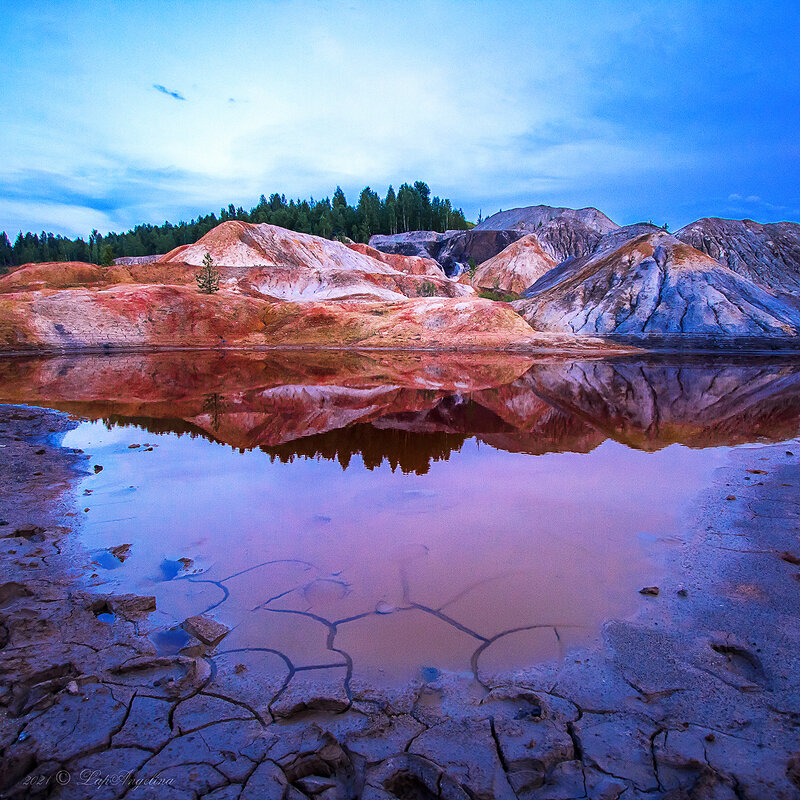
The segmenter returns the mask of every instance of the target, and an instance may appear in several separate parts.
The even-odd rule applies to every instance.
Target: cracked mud
[[[78,416],[19,405],[0,407],[3,487],[0,503],[0,796],[79,798],[612,798],[794,798],[800,795],[800,670],[797,665],[800,545],[798,372],[786,363],[680,365],[610,362],[507,364],[470,382],[468,369],[453,380],[441,362],[427,387],[403,377],[395,364],[377,381],[374,362],[353,364],[345,375],[306,366],[313,379],[289,379],[273,366],[274,386],[258,385],[254,362],[236,363],[239,385],[210,405],[208,385],[220,366],[195,364],[196,391],[169,399],[154,391],[185,355],[139,360],[151,392],[121,392],[114,375],[132,380],[131,363],[102,360],[102,379],[116,400],[93,407],[100,395],[78,363],[58,359],[19,363],[25,379],[5,387],[5,401],[50,405]],[[655,557],[634,557],[633,549],[652,546],[625,537],[589,554],[595,571],[610,574],[624,600],[603,601],[584,570],[584,585],[550,583],[543,593],[530,590],[556,562],[513,554],[523,578],[480,571],[480,560],[451,562],[458,579],[431,587],[439,544],[407,540],[382,571],[335,570],[330,553],[354,546],[355,537],[316,552],[308,543],[336,532],[342,510],[303,509],[317,526],[295,544],[307,552],[235,558],[238,517],[229,518],[222,550],[178,536],[144,559],[142,529],[100,547],[107,529],[91,518],[113,511],[121,516],[154,498],[143,490],[152,478],[140,459],[167,460],[178,417],[218,441],[262,447],[250,455],[292,469],[290,455],[343,458],[347,430],[361,437],[361,457],[392,461],[419,480],[448,446],[452,467],[476,436],[497,451],[530,461],[526,453],[600,451],[605,439],[652,452],[679,442],[723,453],[690,477],[697,482],[686,515],[647,519],[658,540]],[[103,455],[68,444],[97,434],[97,416],[150,428],[114,428]],[[501,529],[510,523],[488,456],[484,498]],[[389,430],[441,436],[411,451],[384,434]],[[387,515],[413,527],[415,516],[391,513],[398,495],[386,493]],[[121,492],[123,470],[139,473],[136,493]],[[539,615],[562,612],[562,619],[524,619],[525,607]],[[436,504],[437,494],[421,494],[410,503]],[[641,595],[655,574],[659,592]],[[543,540],[527,527],[532,551]],[[600,513],[592,537],[606,534]],[[380,431],[373,440],[355,423]],[[500,551],[483,542],[491,562]],[[598,611],[579,616],[586,601]],[[506,592],[522,599],[502,604]]]

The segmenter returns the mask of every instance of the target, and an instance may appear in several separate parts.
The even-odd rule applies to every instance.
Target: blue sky
[[[76,2],[1,0],[0,230],[47,230],[73,235],[195,216],[231,203],[251,207],[262,192],[320,198],[341,184],[351,201],[365,184],[383,193],[388,183],[426,179],[435,194],[452,198],[472,218],[522,204],[595,205],[621,224],[647,219],[677,227],[700,216],[749,217],[763,221],[800,220],[800,11],[797,2],[549,0],[545,2],[346,1]]]

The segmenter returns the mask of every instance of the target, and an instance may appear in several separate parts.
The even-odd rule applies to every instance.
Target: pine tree
[[[211,294],[219,290],[220,274],[216,268],[210,253],[206,252],[203,261],[203,265],[201,269],[195,276],[201,293]]]

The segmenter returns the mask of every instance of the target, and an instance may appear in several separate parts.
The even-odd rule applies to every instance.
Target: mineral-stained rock
[[[524,235],[522,231],[501,230],[473,230],[456,233],[445,241],[436,258],[448,275],[457,275],[465,271],[468,267],[470,260],[480,264],[495,256]]]
[[[539,205],[505,210],[488,217],[476,226],[473,230],[520,230],[530,234],[555,219],[574,220],[599,233],[604,234],[619,227],[604,214],[597,209],[592,207],[576,209]]]
[[[641,339],[679,335],[685,342],[692,335],[719,343],[721,339],[774,338],[797,340],[800,329],[800,312],[777,297],[664,232],[642,236],[611,252],[606,251],[563,265],[542,278],[526,294],[527,299],[515,302],[514,306],[537,330],[570,331],[577,334],[621,335]]]
[[[98,290],[78,289],[0,296],[0,350],[31,350],[45,348],[68,350],[96,347],[170,347],[175,345],[209,347],[224,345],[252,346],[395,347],[470,350],[569,346],[571,340],[536,335],[525,321],[506,306],[478,298],[419,298],[396,303],[316,302],[299,303],[277,302],[223,291],[206,296],[187,286],[124,285]]]
[[[441,278],[444,273],[442,268],[438,262],[431,258],[418,256],[409,256],[392,253],[383,252],[366,244],[356,243],[347,243],[346,246],[352,250],[380,261],[400,271],[411,274],[436,276]]]
[[[385,253],[436,259],[444,244],[454,235],[462,232],[458,231],[448,231],[444,233],[432,231],[412,231],[404,233],[385,235],[373,235],[369,241],[369,246]]]
[[[693,222],[676,232],[676,237],[713,258],[730,269],[757,284],[778,293],[800,294],[800,224],[789,222],[762,224],[749,220],[734,220],[715,218],[705,218]]]
[[[106,270],[99,266],[82,262],[46,262],[40,263],[24,264],[12,270],[0,280],[0,293],[9,293],[50,288],[65,288],[70,286],[99,284],[106,283]]]
[[[187,632],[204,643],[210,646],[215,646],[229,633],[229,628],[225,625],[209,617],[202,615],[198,615],[186,619],[183,623],[182,626]]]
[[[160,264],[184,264],[199,267],[207,252],[221,268],[222,283],[288,300],[333,299],[361,296],[374,299],[400,299],[404,296],[418,296],[427,292],[448,296],[466,296],[470,293],[467,288],[447,280],[440,271],[436,274],[429,264],[423,264],[417,259],[408,263],[399,255],[390,264],[361,251],[359,247],[291,231],[267,224],[252,224],[231,221],[219,225],[195,243],[175,249],[160,259]]]
[[[511,244],[497,255],[482,263],[475,273],[472,283],[477,287],[498,289],[519,294],[529,287],[556,265],[556,261],[545,251],[536,235],[531,234]]]
[[[596,249],[604,236],[618,229],[617,225],[595,208],[578,209],[556,208],[541,205],[503,211],[491,216],[469,231],[449,231],[444,234],[418,231],[390,236],[372,236],[370,246],[385,252],[425,256],[436,259],[449,276],[465,272],[471,258],[479,265],[494,257],[522,237],[535,233],[542,248],[555,263],[588,255]]]
[[[646,235],[660,233],[665,230],[651,223],[636,223],[629,225],[620,227],[605,233],[600,238],[592,251],[594,255],[598,255],[602,252],[613,252],[628,242]]]
[[[351,299],[392,300],[429,295],[459,297],[475,294],[471,288],[447,279],[441,269],[428,258],[406,258],[399,254],[388,258],[364,245],[349,245],[268,225],[229,221],[217,226],[195,243],[177,248],[166,255],[125,266],[102,267],[91,264],[55,262],[23,265],[0,279],[0,295],[57,288],[106,287],[117,284],[159,284],[196,286],[195,276],[206,254],[210,254],[220,274],[220,286],[235,292],[294,301]]]
[[[558,263],[568,259],[581,257],[592,253],[602,241],[602,234],[594,228],[577,219],[558,217],[542,224],[535,233],[545,251]]]
[[[127,266],[151,263],[156,261],[163,257],[163,254],[155,254],[157,255],[136,256],[120,257],[114,259],[114,264],[120,266]]]
[[[478,225],[471,233],[475,235],[483,231],[501,231],[512,232],[519,236],[535,234],[544,250],[558,263],[565,260],[583,257],[594,251],[604,234],[617,230],[618,226],[596,208],[573,209],[552,207],[540,205],[503,211],[491,216]]]

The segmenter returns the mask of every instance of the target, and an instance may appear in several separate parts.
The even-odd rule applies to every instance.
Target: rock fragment
[[[205,644],[213,647],[221,641],[229,632],[229,628],[223,624],[211,618],[204,615],[197,615],[186,619],[181,626],[191,635],[198,639]]]

